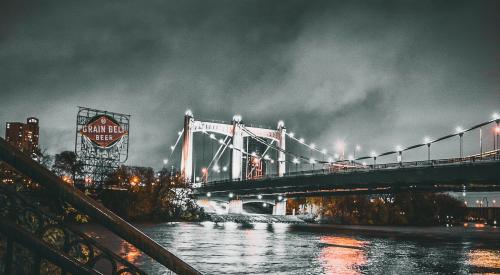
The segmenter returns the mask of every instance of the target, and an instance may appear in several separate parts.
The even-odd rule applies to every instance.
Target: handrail
[[[108,229],[133,245],[169,269],[178,274],[201,274],[201,273],[136,228],[105,207],[100,203],[87,196],[82,192],[69,186],[61,179],[47,169],[24,154],[8,143],[2,138],[0,138],[0,160],[4,161],[18,171],[42,185],[56,196],[62,198],[76,208],[89,216],[99,222]]]
[[[0,231],[4,234],[9,238],[19,243],[29,249],[35,249],[41,253],[44,257],[53,262],[61,266],[64,270],[68,271],[73,274],[93,274],[98,275],[102,273],[85,266],[69,257],[65,255],[60,253],[46,244],[15,224],[7,221],[3,221],[0,224]]]

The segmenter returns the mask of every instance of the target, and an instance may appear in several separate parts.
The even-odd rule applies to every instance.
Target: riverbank
[[[411,226],[399,226],[347,225],[312,224],[294,224],[290,226],[292,230],[301,231],[327,233],[334,233],[351,234],[354,232],[371,236],[393,237],[424,238],[444,239],[453,238],[464,238],[474,240],[491,240],[500,241],[500,227],[487,227],[481,228],[458,226],[449,227],[441,226],[427,226],[423,227]]]

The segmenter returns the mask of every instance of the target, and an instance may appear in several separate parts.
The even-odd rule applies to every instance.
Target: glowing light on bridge
[[[222,144],[224,144],[224,140],[223,139],[219,139],[219,143]]]
[[[292,132],[291,131],[288,135],[293,138],[294,137],[294,133]]]
[[[171,145],[173,146],[170,146],[171,151],[174,151],[175,150],[175,146]]]
[[[294,158],[292,162],[296,164],[300,163],[298,159],[296,158]]]
[[[235,195],[231,192],[231,194],[230,192],[228,196],[230,197],[228,198],[233,198],[234,196]]]
[[[227,166],[225,166],[221,169],[225,172],[228,170]]]
[[[430,144],[432,140],[430,139],[432,138],[425,136],[427,137],[423,137],[425,138],[423,139],[425,144]]]
[[[209,136],[210,138],[215,140],[216,139],[214,134],[210,134]]]
[[[211,193],[209,192],[207,192],[206,196],[209,197],[211,197]]]
[[[192,117],[193,115],[192,111],[189,109],[187,109],[185,113],[186,116],[188,116]]]
[[[218,171],[219,170],[219,166],[216,164],[215,164],[212,169],[214,170],[212,171]]]
[[[397,152],[401,152],[402,151],[402,147],[399,145],[398,144],[395,148],[395,149]]]
[[[260,200],[262,199],[262,195],[259,194],[258,197],[259,201]]]
[[[323,155],[327,154],[327,150],[326,149],[322,149],[321,152]]]
[[[267,203],[263,203],[263,205],[262,203],[263,207],[267,207]]]
[[[497,120],[500,119],[500,114],[496,112],[492,114],[492,116],[493,120]]]
[[[280,201],[284,198],[280,195],[278,197],[279,202]]]
[[[166,165],[168,164],[169,160],[167,159],[163,159],[163,164]]]
[[[313,149],[315,149],[316,145],[313,143],[311,143],[309,147]]]
[[[300,138],[299,141],[302,145],[303,144],[305,143],[305,139],[304,138]]]
[[[278,128],[280,128],[284,127],[284,121],[282,120],[280,120],[277,125]]]
[[[378,154],[374,151],[373,150],[370,154],[371,157],[376,157],[377,155]]]
[[[316,162],[316,160],[312,158],[309,160],[310,165],[311,164],[315,164]]]
[[[242,118],[242,116],[238,114],[237,114],[233,116],[233,121],[238,122],[238,123],[241,122]]]

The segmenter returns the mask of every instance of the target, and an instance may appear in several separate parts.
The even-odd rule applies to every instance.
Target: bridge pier
[[[228,206],[228,214],[242,214],[243,212],[243,201],[240,199],[233,199],[235,200],[230,200]]]
[[[284,200],[280,201],[277,201],[273,207],[273,215],[286,215],[286,201]]]

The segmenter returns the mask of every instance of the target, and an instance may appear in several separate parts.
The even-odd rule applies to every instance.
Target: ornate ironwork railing
[[[66,256],[72,260],[89,269],[94,269],[96,265],[103,261],[109,264],[109,273],[114,274],[146,274],[146,273],[86,235],[64,224],[61,218],[40,210],[40,204],[38,201],[32,204],[33,198],[27,198],[15,190],[6,186],[0,186],[0,217],[2,218],[4,226],[2,231],[11,232],[21,232],[25,238],[18,238],[16,242],[20,242],[24,239],[36,239],[40,240],[54,250]],[[5,269],[5,274],[19,273],[19,268],[25,268],[27,261],[31,267],[32,273],[60,274],[65,273],[68,267],[58,267],[46,260],[42,261],[42,257],[35,255],[22,264],[17,263],[9,266],[9,270]],[[15,240],[16,236],[11,234],[10,238]],[[28,250],[33,244],[31,243],[27,245]]]
[[[18,179],[7,179],[10,187],[6,186],[0,187],[0,274],[102,274],[146,274],[142,270],[114,253],[109,249],[66,223],[59,217],[44,211],[49,208],[31,192],[22,193],[15,189]],[[63,182],[60,178],[0,138],[0,163],[4,162],[18,173],[39,185],[43,190],[44,195],[50,196],[52,200],[56,200],[69,204],[98,223],[137,248],[176,274],[202,274],[189,265],[93,199]],[[102,266],[107,267],[103,272]]]

